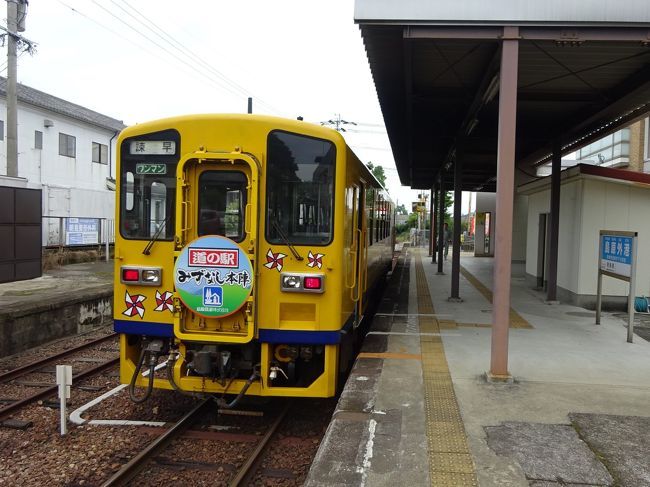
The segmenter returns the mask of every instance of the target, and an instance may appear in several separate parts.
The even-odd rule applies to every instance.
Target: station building
[[[42,190],[42,213],[45,227],[59,228],[55,218],[69,217],[114,219],[114,192],[115,144],[118,133],[126,126],[121,121],[19,83],[17,87],[18,145],[18,178],[7,178],[6,141],[5,120],[0,120],[0,186],[22,187]],[[0,77],[0,113],[6,113],[6,78]],[[48,234],[44,231],[44,246],[50,240]]]

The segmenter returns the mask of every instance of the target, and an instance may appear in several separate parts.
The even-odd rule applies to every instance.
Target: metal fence
[[[42,247],[52,248],[56,247],[60,248],[99,247],[105,247],[106,260],[108,260],[110,245],[115,243],[115,220],[106,218],[67,217],[43,216],[42,235]]]

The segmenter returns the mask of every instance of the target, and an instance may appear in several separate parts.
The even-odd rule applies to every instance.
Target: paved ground
[[[513,384],[488,384],[481,375],[490,365],[490,328],[457,328],[457,335],[444,335],[445,350],[472,450],[480,486],[520,486],[553,487],[562,485],[650,487],[650,343],[640,338],[650,330],[650,321],[644,315],[637,316],[637,335],[633,344],[626,343],[626,315],[604,313],[601,326],[594,324],[595,312],[564,304],[547,305],[543,294],[527,287],[522,277],[512,277],[512,307],[535,328],[529,329],[511,329],[509,341],[509,367],[514,379]],[[449,314],[460,322],[491,322],[491,304],[461,277],[461,304],[449,303],[450,263],[445,262],[445,276],[427,273],[437,312]],[[486,286],[491,288],[492,260],[466,257],[460,262]]]

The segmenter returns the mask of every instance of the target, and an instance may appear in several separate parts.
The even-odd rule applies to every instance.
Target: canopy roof
[[[430,189],[443,168],[450,168],[456,157],[463,157],[463,190],[494,191],[496,178],[499,74],[503,28],[511,25],[519,28],[519,55],[516,144],[516,165],[524,173],[534,172],[534,167],[549,160],[554,140],[559,139],[564,153],[568,153],[645,115],[650,109],[650,4],[645,0],[550,0],[543,2],[460,0],[449,2],[422,0],[356,0],[355,20],[360,26],[401,183],[419,189]],[[451,182],[453,170],[444,172],[446,181]]]

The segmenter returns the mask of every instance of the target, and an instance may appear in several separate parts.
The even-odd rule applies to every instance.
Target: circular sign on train
[[[252,265],[248,257],[235,242],[225,237],[212,235],[201,237],[193,241],[182,250],[176,262],[174,270],[174,280],[180,299],[189,309],[202,316],[210,318],[222,318],[235,312],[243,306],[251,292],[253,283],[253,274]]]

